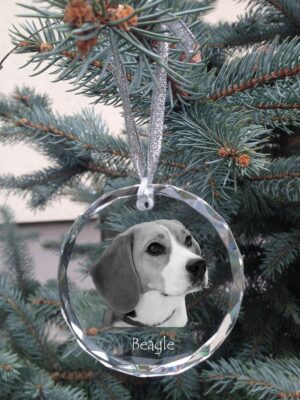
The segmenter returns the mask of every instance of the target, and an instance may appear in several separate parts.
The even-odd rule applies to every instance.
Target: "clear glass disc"
[[[140,212],[136,207],[138,185],[120,189],[106,194],[93,203],[73,224],[62,246],[58,274],[60,299],[63,316],[81,348],[105,366],[121,372],[140,377],[171,375],[185,371],[210,357],[229,335],[237,319],[244,292],[244,279],[242,258],[229,226],[213,208],[198,196],[173,186],[153,184],[154,192],[154,209]],[[91,225],[102,223],[106,216],[112,214],[116,220],[125,211],[128,218],[128,232],[134,236],[134,245],[144,248],[145,260],[136,254],[132,256],[131,263],[138,279],[134,281],[127,279],[125,251],[124,232],[111,232],[113,237],[122,235],[122,240],[115,247],[123,269],[114,271],[114,281],[111,291],[108,285],[114,266],[109,264],[114,257],[113,252],[106,256],[106,275],[86,273],[84,284],[86,296],[78,296],[78,287],[82,282],[82,275],[78,275],[74,266],[78,266],[81,250],[76,248],[79,236],[85,236],[86,229]],[[151,295],[159,296],[159,309],[143,308],[149,299],[146,288],[155,289]],[[194,285],[182,295],[177,287],[183,287],[186,275]],[[154,323],[150,312],[161,314],[160,323]],[[122,301],[116,300],[114,291],[119,291]],[[134,310],[126,309],[127,302],[134,304]],[[191,243],[200,244],[201,254]],[[147,234],[156,238],[153,245]],[[142,219],[146,225],[136,228]],[[203,268],[202,259],[206,264],[206,276]],[[109,313],[115,315],[107,322]],[[165,218],[161,223],[152,222]],[[183,243],[175,238],[181,236]],[[133,287],[138,282],[140,289]],[[155,268],[150,266],[152,258]],[[191,260],[186,259],[189,253]]]

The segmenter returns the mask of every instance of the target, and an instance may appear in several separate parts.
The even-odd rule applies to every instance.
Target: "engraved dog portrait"
[[[201,257],[200,246],[183,224],[176,220],[162,220],[136,224],[114,238],[99,260],[92,268],[90,272],[95,286],[102,296],[108,308],[104,323],[118,327],[148,326],[155,327],[184,327],[188,321],[185,299],[186,295],[200,290],[208,285],[208,274],[205,260]]]

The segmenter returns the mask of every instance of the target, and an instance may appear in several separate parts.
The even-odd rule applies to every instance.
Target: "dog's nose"
[[[206,264],[205,260],[201,259],[197,259],[199,260],[192,260],[187,263],[186,268],[188,272],[192,274],[192,276],[198,279],[204,278],[203,277],[206,271]]]

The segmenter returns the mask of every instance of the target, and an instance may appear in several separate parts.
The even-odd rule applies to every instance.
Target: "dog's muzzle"
[[[206,271],[206,264],[205,260],[201,259],[196,259],[198,260],[193,260],[189,261],[186,265],[186,270],[188,271],[190,280],[193,286],[198,285],[202,283],[204,279]]]

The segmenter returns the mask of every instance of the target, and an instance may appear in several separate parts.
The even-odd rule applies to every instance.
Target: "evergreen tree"
[[[2,399],[113,399],[117,398],[150,399],[300,399],[300,271],[300,154],[299,112],[300,108],[300,4],[298,0],[249,0],[247,14],[233,24],[223,23],[212,27],[200,19],[214,4],[214,0],[129,0],[126,8],[119,1],[55,0],[37,0],[34,6],[24,5],[30,14],[25,22],[11,31],[16,52],[29,54],[29,64],[35,64],[39,74],[54,66],[58,80],[70,80],[79,93],[91,97],[95,103],[121,105],[111,67],[111,53],[108,40],[110,30],[118,37],[118,46],[130,84],[130,98],[134,113],[141,126],[147,123],[153,85],[154,61],[159,61],[156,42],[165,38],[158,28],[159,22],[180,16],[192,30],[201,46],[191,60],[186,60],[174,37],[170,37],[170,62],[168,66],[168,90],[165,137],[156,182],[169,183],[185,188],[206,199],[230,224],[244,257],[247,285],[241,316],[231,336],[209,361],[183,374],[170,377],[139,380],[109,371],[84,354],[70,338],[60,315],[56,282],[41,285],[33,279],[31,260],[26,247],[26,238],[17,231],[10,211],[3,209],[0,242],[7,269],[1,274],[0,287],[1,338],[0,343],[0,390]],[[32,208],[45,207],[54,198],[67,193],[77,200],[88,203],[109,190],[137,183],[130,160],[126,137],[112,136],[99,116],[89,110],[73,116],[61,116],[52,112],[49,98],[26,87],[16,88],[11,96],[0,98],[1,142],[12,144],[22,142],[32,145],[52,162],[51,167],[20,177],[9,175],[0,177],[1,187],[30,197]],[[102,229],[121,232],[141,217],[131,208],[122,214],[107,214]],[[62,342],[50,338],[49,325],[66,332]],[[93,245],[76,249],[87,255],[89,262],[97,256]],[[84,307],[90,301],[87,293],[79,290],[78,297]],[[206,227],[196,227],[205,247]],[[161,211],[167,216],[170,209]]]

